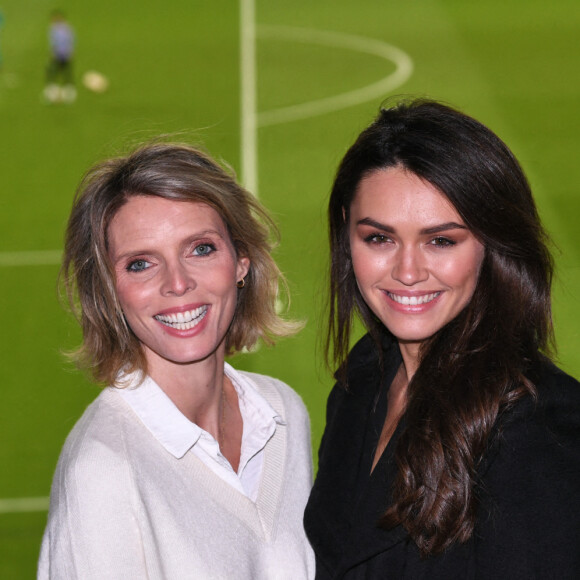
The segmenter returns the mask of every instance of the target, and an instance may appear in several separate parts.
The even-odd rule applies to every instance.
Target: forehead
[[[129,197],[123,206],[116,212],[111,221],[126,217],[130,215],[132,221],[139,219],[147,219],[153,221],[163,221],[167,219],[173,219],[177,220],[184,219],[195,219],[196,221],[209,220],[218,222],[225,225],[221,215],[216,209],[208,204],[203,202],[175,199],[169,199],[156,196],[146,195],[134,195]]]
[[[107,230],[107,238],[110,243],[136,237],[144,237],[167,236],[168,239],[183,232],[207,230],[214,230],[225,236],[227,232],[226,225],[217,210],[205,203],[167,199],[155,196],[146,196],[136,195],[130,197],[124,205],[113,216]]]
[[[457,211],[445,195],[433,185],[407,170],[400,167],[376,170],[361,180],[351,204],[350,211],[351,215],[369,214],[360,217],[379,217],[397,220],[403,220],[421,222],[425,224],[438,222],[442,220],[451,221],[462,224],[463,222]]]

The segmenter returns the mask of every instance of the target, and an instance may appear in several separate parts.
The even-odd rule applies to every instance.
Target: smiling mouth
[[[419,296],[401,296],[387,291],[387,295],[394,301],[402,305],[409,306],[414,306],[419,305],[426,304],[430,302],[439,296],[442,292],[438,292],[432,293]]]
[[[209,306],[205,305],[189,311],[175,313],[164,315],[155,315],[154,318],[158,321],[167,326],[179,330],[188,330],[193,328],[201,322],[207,313],[208,307]]]

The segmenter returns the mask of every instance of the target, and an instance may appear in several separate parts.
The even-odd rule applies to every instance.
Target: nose
[[[166,265],[161,289],[162,295],[168,295],[181,296],[194,289],[197,285],[193,275],[186,265],[179,261],[175,263]]]
[[[428,277],[428,270],[425,263],[425,259],[420,249],[416,247],[400,247],[395,257],[395,262],[392,271],[392,277],[396,280],[407,286],[411,286],[420,282],[425,281]]]

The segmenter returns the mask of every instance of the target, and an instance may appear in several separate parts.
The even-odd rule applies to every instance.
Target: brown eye
[[[456,242],[448,238],[442,236],[438,236],[431,241],[431,244],[435,246],[444,247],[452,246],[456,244]]]
[[[385,243],[389,241],[389,238],[383,234],[374,233],[365,237],[364,240],[365,242],[373,244],[381,244]]]

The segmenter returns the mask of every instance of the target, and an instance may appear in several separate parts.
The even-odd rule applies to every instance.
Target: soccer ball
[[[107,78],[99,72],[93,71],[86,71],[83,76],[83,83],[85,87],[93,92],[98,93],[102,93],[106,91],[109,86],[109,82]]]

